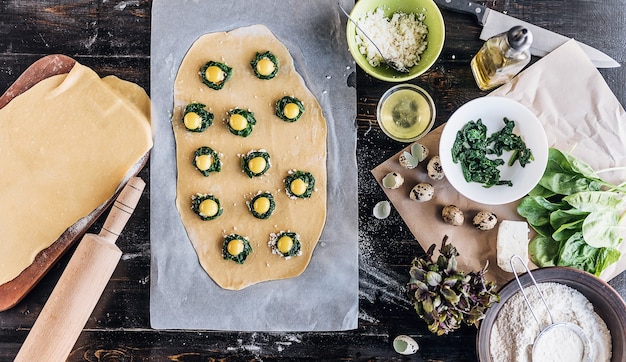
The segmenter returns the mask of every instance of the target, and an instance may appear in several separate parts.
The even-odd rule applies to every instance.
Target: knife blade
[[[499,12],[476,3],[463,0],[434,0],[435,3],[441,7],[454,11],[471,14],[475,16],[479,24],[483,26],[479,39],[486,40],[493,36],[507,31],[512,27],[516,25],[521,25],[530,30],[533,34],[533,42],[530,49],[531,54],[536,56],[543,57],[566,42],[570,40],[570,38]],[[596,67],[601,68],[607,68],[620,67],[620,64],[604,53],[588,45],[577,41],[578,44],[591,60]]]

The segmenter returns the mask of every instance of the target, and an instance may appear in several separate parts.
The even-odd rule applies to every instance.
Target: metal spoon
[[[361,33],[361,34],[365,36],[376,49],[383,59],[386,64],[393,69],[399,72],[403,73],[407,73],[410,71],[398,61],[395,59],[386,58],[380,49],[376,44],[358,24],[348,13],[341,5],[338,1],[338,5],[340,9],[346,16],[356,27]]]

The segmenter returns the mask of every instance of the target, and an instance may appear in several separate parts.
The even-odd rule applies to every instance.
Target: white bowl
[[[439,151],[442,166],[449,183],[461,194],[469,199],[482,204],[495,205],[513,202],[523,197],[536,186],[546,167],[548,155],[548,144],[544,129],[537,117],[527,108],[519,103],[510,99],[502,97],[489,96],[475,99],[465,104],[456,110],[446,123],[441,135]],[[453,162],[451,150],[456,138],[457,132],[461,129],[470,121],[476,121],[480,118],[487,129],[488,136],[504,127],[503,117],[515,122],[513,133],[520,135],[533,154],[534,160],[522,168],[517,161],[510,167],[506,165],[510,155],[507,151],[501,157],[506,163],[499,167],[502,180],[511,180],[514,186],[502,185],[497,185],[487,188],[479,183],[466,181],[461,170],[461,165]]]

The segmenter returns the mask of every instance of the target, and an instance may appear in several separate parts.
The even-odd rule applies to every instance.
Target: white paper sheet
[[[194,329],[256,331],[325,331],[355,329],[358,321],[358,221],[356,165],[356,91],[354,87],[355,65],[349,54],[345,38],[345,22],[340,18],[336,3],[328,0],[306,1],[183,1],[174,3],[158,0],[152,4],[151,91],[155,145],[151,155],[151,294],[150,311],[152,328],[161,329]],[[215,284],[199,265],[196,254],[186,234],[175,206],[175,184],[176,180],[175,145],[170,121],[173,102],[173,83],[181,61],[187,50],[196,39],[205,33],[230,30],[254,24],[264,24],[287,46],[301,75],[322,106],[328,125],[327,151],[328,193],[328,212],[325,228],[307,270],[300,277],[257,284],[239,291],[224,290]]]

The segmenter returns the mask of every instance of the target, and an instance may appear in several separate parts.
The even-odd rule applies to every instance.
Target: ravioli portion
[[[306,269],[322,232],[326,216],[326,123],[320,105],[295,69],[293,61],[287,49],[265,26],[256,25],[225,32],[206,34],[195,41],[182,61],[174,85],[174,108],[172,124],[176,142],[177,174],[177,194],[176,205],[190,241],[196,251],[200,265],[218,285],[225,289],[238,290],[259,282],[296,277]],[[197,103],[204,105],[207,112],[216,116],[213,125],[200,132],[189,132],[182,121],[186,105]],[[205,177],[193,163],[194,152],[202,147],[219,150],[221,169]],[[314,177],[314,186],[298,190],[305,197],[292,197],[293,190],[286,190],[285,179],[292,170],[304,170]],[[207,64],[212,60],[229,67],[228,78],[222,68],[222,77],[209,74]],[[275,246],[269,242],[273,236],[297,230],[297,237],[284,238]],[[213,199],[214,203],[207,202],[205,211],[200,211],[199,199]],[[221,83],[219,90],[207,87],[206,80]],[[277,103],[281,105],[281,116],[276,114]]]

